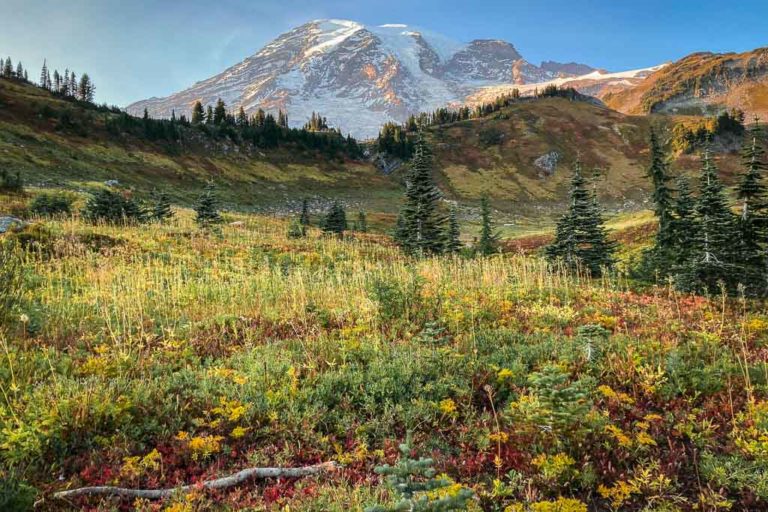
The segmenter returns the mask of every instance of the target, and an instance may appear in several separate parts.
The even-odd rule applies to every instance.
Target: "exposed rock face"
[[[512,44],[497,40],[476,40],[464,45],[439,35],[404,25],[367,26],[346,20],[318,20],[298,27],[280,36],[251,57],[217,75],[166,98],[153,98],[135,103],[126,108],[130,113],[141,115],[145,107],[153,117],[170,117],[172,112],[189,115],[195,102],[200,101],[205,105],[213,104],[221,97],[231,110],[243,107],[249,114],[261,108],[275,113],[279,108],[288,112],[290,126],[302,126],[314,110],[328,118],[330,124],[359,137],[374,137],[382,123],[389,121],[402,122],[411,114],[461,103],[481,86],[500,84],[528,84],[552,79],[578,69],[580,65],[557,65],[550,63],[547,69],[526,62]]]
[[[534,161],[534,165],[541,170],[539,175],[543,177],[553,175],[557,166],[558,162],[560,158],[560,154],[556,151],[551,151],[539,157]]]

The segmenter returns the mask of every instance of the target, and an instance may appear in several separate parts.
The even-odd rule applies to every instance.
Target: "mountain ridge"
[[[213,104],[221,97],[231,108],[243,107],[249,115],[260,108],[268,111],[285,110],[293,127],[303,124],[313,111],[321,111],[332,124],[359,137],[374,137],[381,125],[388,121],[403,122],[409,115],[441,107],[463,104],[466,98],[480,87],[497,84],[529,84],[572,75],[573,71],[595,70],[585,64],[545,61],[541,67],[526,61],[512,43],[496,39],[475,39],[467,43],[461,43],[431,31],[396,23],[370,26],[347,20],[326,19],[311,21],[282,34],[251,56],[218,74],[167,97],[155,97],[133,103],[126,108],[129,113],[140,115],[145,108],[153,117],[170,117],[171,113],[188,115],[194,103]]]

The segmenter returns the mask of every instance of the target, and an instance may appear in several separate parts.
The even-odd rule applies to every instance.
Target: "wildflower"
[[[452,416],[456,414],[457,408],[455,403],[452,399],[448,398],[443,400],[439,403],[439,408],[442,413],[446,415]]]

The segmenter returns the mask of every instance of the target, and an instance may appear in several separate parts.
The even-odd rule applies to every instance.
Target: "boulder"
[[[0,216],[0,234],[6,233],[6,232],[17,229],[21,229],[29,225],[24,221],[18,218],[10,216]]]

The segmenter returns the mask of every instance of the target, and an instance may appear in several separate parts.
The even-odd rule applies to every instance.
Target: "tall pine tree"
[[[734,262],[738,248],[736,242],[734,219],[726,198],[724,188],[718,174],[718,170],[711,158],[708,147],[704,152],[699,196],[695,208],[697,224],[691,257],[679,280],[680,286],[686,290],[701,292],[717,292],[722,282],[729,290],[733,291],[738,275]]]
[[[410,172],[407,179],[405,198],[405,203],[401,210],[395,234],[395,240],[409,254],[420,255],[439,254],[443,248],[443,225],[445,221],[444,215],[439,211],[439,205],[442,195],[433,180],[432,174],[433,168],[432,155],[422,130],[417,137]]]
[[[588,189],[586,179],[582,176],[581,163],[577,162],[575,166],[571,182],[569,209],[557,223],[555,239],[551,245],[547,247],[546,252],[549,259],[553,262],[561,261],[571,268],[581,266],[587,270],[594,276],[600,276],[603,269],[613,267],[614,261],[615,243],[609,240],[597,199]]]
[[[766,268],[768,261],[766,257],[766,245],[768,234],[768,201],[766,197],[766,187],[763,181],[763,175],[768,167],[765,161],[765,152],[761,145],[761,130],[758,119],[756,119],[745,140],[742,156],[745,170],[737,187],[737,193],[740,203],[740,209],[737,222],[738,234],[738,257],[741,268],[741,280],[750,294],[765,293],[768,275]]]
[[[311,225],[310,224],[309,201],[306,197],[302,201],[301,211],[299,221],[301,225],[306,227]]]
[[[481,198],[481,232],[476,248],[476,252],[483,255],[489,255],[498,251],[498,244],[499,236],[494,230],[492,221],[490,204],[488,196],[484,194]]]

